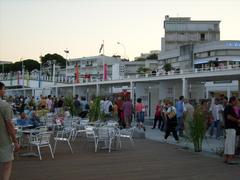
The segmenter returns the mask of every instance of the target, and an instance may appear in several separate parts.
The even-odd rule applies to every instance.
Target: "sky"
[[[34,59],[39,61],[39,57],[49,53],[57,53],[66,58],[65,49],[69,50],[68,58],[76,58],[99,55],[99,49],[104,39],[105,55],[109,56],[116,55],[120,55],[131,60],[143,53],[147,53],[152,50],[161,50],[161,39],[164,35],[163,22],[166,14],[172,17],[191,17],[192,20],[220,20],[221,40],[240,40],[240,13],[239,9],[240,5],[240,0],[0,0],[0,61],[10,61],[14,62],[23,59]]]

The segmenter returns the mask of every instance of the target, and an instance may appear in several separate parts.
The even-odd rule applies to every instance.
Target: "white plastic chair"
[[[130,127],[132,128],[122,129],[120,131],[120,136],[119,134],[120,138],[122,138],[129,139],[133,148],[134,145],[133,136],[135,128],[136,127]]]
[[[70,149],[72,154],[73,154],[73,152],[70,142],[71,139],[74,131],[74,128],[66,128],[62,130],[57,132],[56,136],[54,138],[55,142],[54,147],[54,152],[53,150],[54,154],[55,154],[57,143],[58,141],[67,142],[68,145]]]
[[[75,132],[73,137],[73,141],[75,141],[75,140],[78,135],[78,134],[82,133],[86,133],[86,128],[84,127],[88,126],[88,124],[89,120],[81,120],[79,121],[74,124],[75,128]]]
[[[51,154],[51,155],[54,160],[54,156],[50,142],[51,133],[49,132],[40,132],[40,133],[35,135],[33,139],[30,141],[30,145],[37,146],[39,157],[41,161],[42,159],[40,148],[45,147],[49,147]]]
[[[96,141],[95,146],[96,144],[95,151],[96,153],[100,142],[104,143],[105,147],[107,147],[109,152],[111,152],[111,151],[113,140],[115,136],[115,132],[113,127],[100,127],[96,129],[95,128],[96,137]]]

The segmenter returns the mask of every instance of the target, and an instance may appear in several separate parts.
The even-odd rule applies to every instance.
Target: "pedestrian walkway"
[[[145,135],[146,138],[151,140],[172,144],[185,148],[194,149],[193,144],[186,139],[181,137],[179,142],[176,142],[173,136],[169,136],[166,142],[164,139],[164,134],[166,133],[161,131],[157,128],[155,129],[151,129],[152,126],[146,126],[146,130]],[[212,137],[206,137],[203,142],[203,144],[202,148],[203,152],[215,153],[219,153],[222,149],[223,151],[224,143],[224,138],[217,139]]]
[[[60,143],[54,159],[51,158],[48,149],[42,149],[43,157],[42,161],[35,157],[16,157],[13,168],[12,175],[12,180],[30,180],[34,179],[41,180],[67,180],[65,179],[74,180],[82,179],[85,180],[108,180],[106,179],[115,180],[157,180],[161,179],[168,180],[212,180],[219,179],[228,180],[239,180],[239,165],[235,166],[230,166],[223,163],[223,159],[216,156],[207,156],[202,153],[195,153],[188,150],[182,149],[174,145],[159,142],[147,139],[134,139],[135,144],[132,147],[129,141],[122,141],[122,149],[114,151],[110,153],[106,150],[102,150],[95,153],[94,148],[94,144],[88,144],[84,143],[85,139],[78,138],[71,144],[74,151],[74,155],[68,151],[66,144]],[[155,134],[156,138],[158,130],[152,130],[148,127],[146,134]]]

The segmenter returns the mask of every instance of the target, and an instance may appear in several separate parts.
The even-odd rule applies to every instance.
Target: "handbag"
[[[176,114],[172,109],[171,107],[171,112],[170,112],[167,114],[169,119],[171,119],[175,117],[176,115]]]

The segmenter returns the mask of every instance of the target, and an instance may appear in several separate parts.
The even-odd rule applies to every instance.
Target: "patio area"
[[[219,179],[225,179],[238,180],[240,176],[240,165],[232,166],[224,164],[222,158],[211,155],[210,156],[202,153],[195,153],[177,146],[149,140],[145,139],[139,139],[135,140],[135,146],[133,149],[129,141],[122,141],[122,150],[117,150],[110,153],[106,150],[100,150],[95,153],[93,144],[85,144],[84,138],[77,138],[75,142],[72,145],[74,153],[72,155],[65,143],[59,143],[55,155],[55,159],[52,159],[48,149],[43,149],[42,154],[43,161],[41,161],[36,157],[25,157],[17,156],[15,161],[14,161],[11,179],[15,180],[32,180],[36,179],[57,180],[94,179],[99,180],[101,179],[106,180],[125,179],[138,180],[142,179],[146,180],[153,179],[181,179],[185,180],[202,179],[208,180]]]

